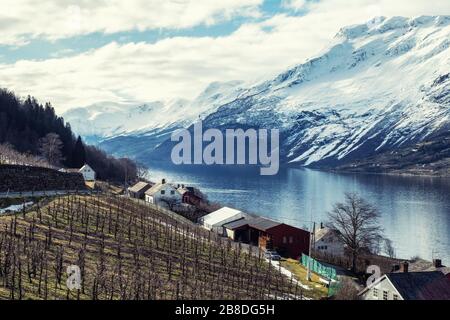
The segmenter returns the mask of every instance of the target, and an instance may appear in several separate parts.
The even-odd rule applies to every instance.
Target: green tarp
[[[308,262],[310,259],[310,265],[311,271],[312,271],[330,280],[338,280],[337,276],[336,269],[326,266],[322,264],[316,260],[304,254],[302,254],[301,262],[303,266],[308,267]]]

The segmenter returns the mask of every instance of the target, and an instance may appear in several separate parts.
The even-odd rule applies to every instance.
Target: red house
[[[188,204],[196,206],[200,205],[204,200],[204,197],[202,193],[197,189],[193,187],[187,187],[183,185],[178,185],[178,191],[182,196],[182,202]]]
[[[303,254],[309,254],[309,249],[310,233],[304,230],[268,219],[260,217],[256,217],[248,220],[241,220],[224,225],[227,234],[235,240],[249,243],[254,245],[258,245],[260,248],[270,250],[276,250],[281,256],[297,259]]]

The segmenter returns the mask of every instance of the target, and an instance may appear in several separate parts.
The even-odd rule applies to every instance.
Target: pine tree
[[[84,145],[80,136],[78,136],[72,155],[72,166],[75,168],[81,168],[86,162],[86,151]]]

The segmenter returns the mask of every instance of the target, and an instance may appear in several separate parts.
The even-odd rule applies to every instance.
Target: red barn
[[[256,217],[248,220],[242,220],[224,225],[228,235],[232,234],[234,239],[239,241],[248,242],[254,245],[258,245],[261,249],[276,250],[281,256],[297,259],[304,253],[309,255],[309,249],[310,233],[304,230],[268,219],[260,217]]]

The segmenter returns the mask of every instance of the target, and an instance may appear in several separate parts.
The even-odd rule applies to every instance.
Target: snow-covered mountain
[[[252,86],[246,86],[242,83],[213,84],[195,101],[175,107],[156,104],[154,112],[148,113],[153,121],[138,127],[124,124],[102,136],[111,136],[101,144],[107,150],[123,154],[123,141],[133,142],[153,141],[152,148],[136,148],[131,153],[142,160],[153,157],[162,158],[167,157],[171,145],[166,134],[163,139],[155,141],[154,137],[160,135],[162,129],[188,127],[200,114],[204,120],[204,126],[224,129],[237,127],[276,128],[281,130],[282,162],[304,165],[333,165],[408,145],[450,130],[450,16],[431,17],[425,16],[412,19],[400,17],[374,19],[366,24],[343,28],[331,42],[330,46],[317,56],[282,73],[273,79],[265,80]],[[165,114],[161,115],[163,108],[179,110],[167,119]],[[78,130],[76,123],[66,115],[66,119]],[[93,121],[91,125],[104,129]]]
[[[238,81],[222,83],[217,82],[212,83],[192,102],[182,99],[178,99],[146,103],[139,105],[109,102],[98,103],[87,107],[71,109],[62,116],[69,122],[76,133],[82,135],[86,140],[97,142],[116,137],[121,136],[146,134],[148,131],[173,129],[187,126],[200,117],[208,114],[216,109],[224,103],[237,97],[241,90],[238,86],[243,83]]]

